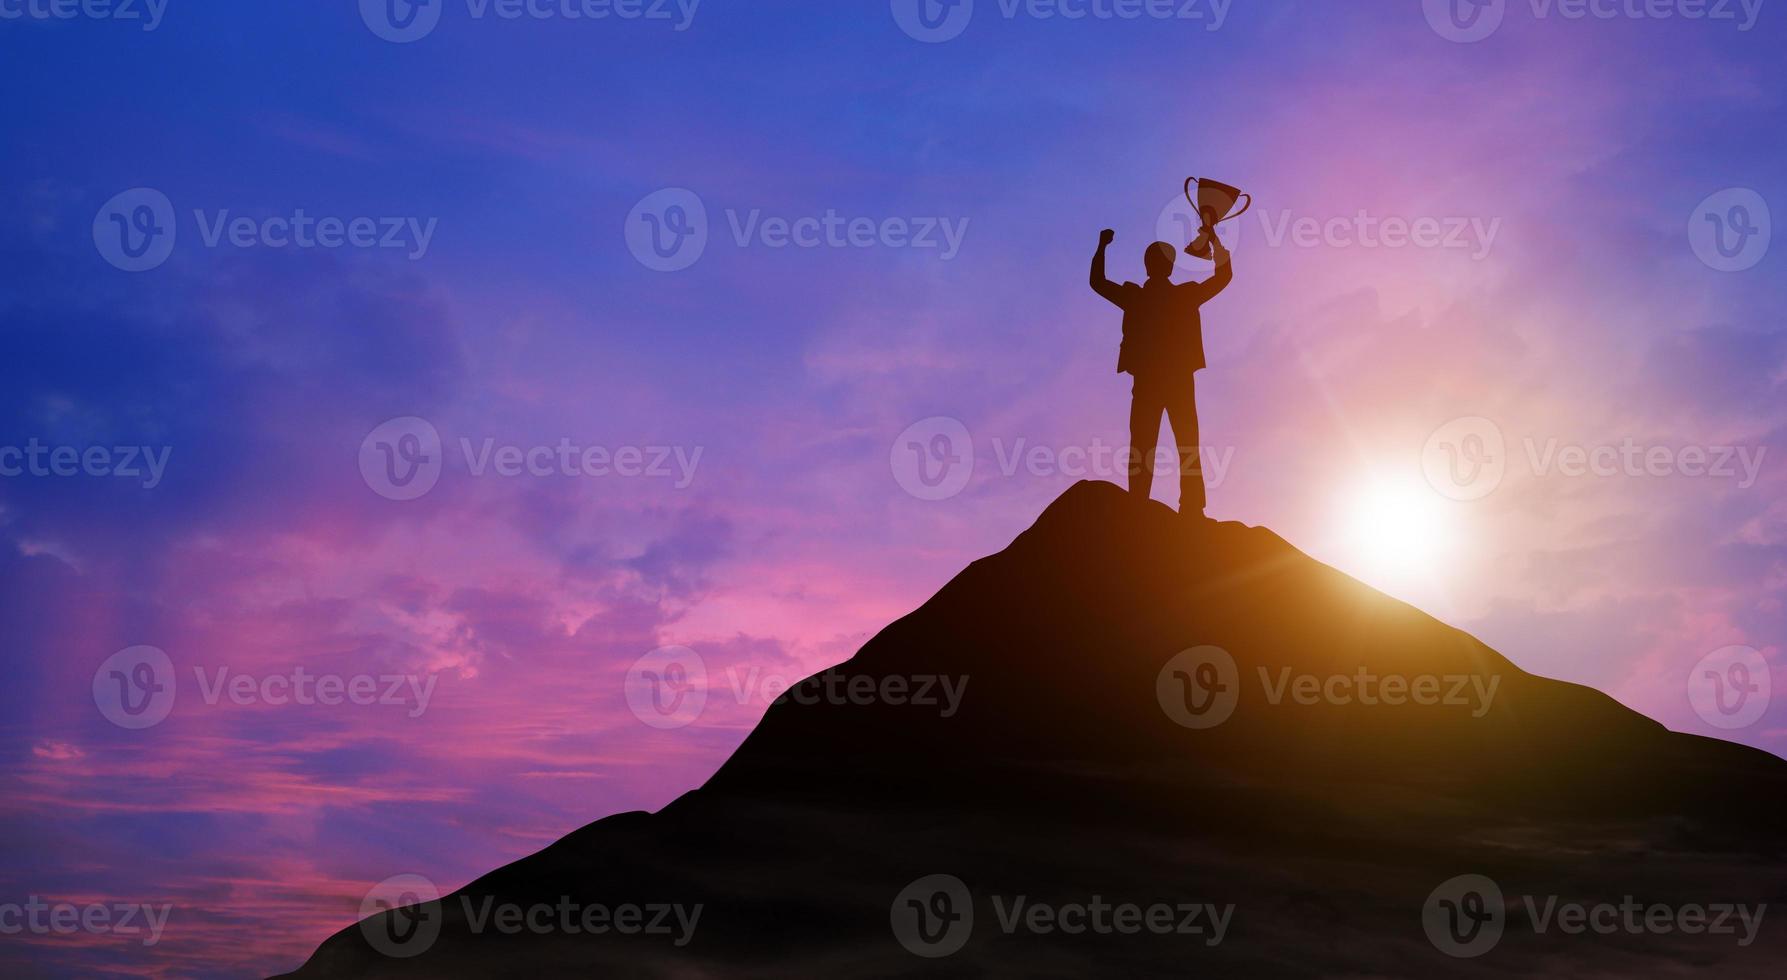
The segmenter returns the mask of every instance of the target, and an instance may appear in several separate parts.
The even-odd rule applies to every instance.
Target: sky
[[[1077,478],[1119,480],[1129,387],[1114,369],[1120,317],[1085,287],[1100,228],[1113,228],[1111,277],[1140,281],[1146,244],[1185,235],[1183,180],[1213,177],[1250,193],[1251,210],[1223,225],[1237,277],[1203,312],[1210,367],[1196,378],[1212,517],[1255,524],[1479,637],[1531,672],[1594,686],[1669,726],[1787,753],[1782,641],[1787,635],[1787,287],[1768,209],[1787,207],[1786,12],[1764,3],[1387,0],[1370,4],[1198,0],[740,2],[438,0],[263,4],[0,0],[0,254],[0,840],[0,963],[10,975],[237,976],[292,970],[391,876],[421,875],[445,892],[609,813],[660,807],[704,781],[787,684],[840,661],[979,557],[1002,548]],[[673,664],[703,674],[701,710],[660,728],[639,702],[641,671]],[[99,911],[70,930],[32,926],[32,907]]]

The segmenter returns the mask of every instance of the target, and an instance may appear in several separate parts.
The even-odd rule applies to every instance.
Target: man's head
[[[1149,278],[1169,278],[1176,264],[1177,249],[1169,243],[1157,241],[1147,248],[1144,258],[1145,270]]]

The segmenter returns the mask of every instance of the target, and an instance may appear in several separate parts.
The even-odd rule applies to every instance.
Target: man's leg
[[[1206,489],[1201,467],[1198,421],[1196,411],[1195,384],[1188,382],[1172,391],[1166,403],[1166,411],[1177,449],[1181,485],[1179,513],[1187,515],[1202,515],[1206,505]]]
[[[1134,384],[1129,425],[1130,435],[1130,449],[1126,461],[1130,494],[1145,501],[1151,495],[1154,461],[1164,404],[1158,395],[1138,381]]]

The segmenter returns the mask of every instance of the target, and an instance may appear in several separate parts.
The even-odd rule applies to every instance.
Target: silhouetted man
[[[1194,372],[1206,367],[1199,309],[1232,281],[1231,253],[1212,235],[1215,275],[1203,282],[1176,284],[1169,281],[1176,262],[1176,249],[1166,242],[1154,242],[1145,252],[1146,283],[1116,285],[1105,276],[1106,249],[1114,239],[1114,231],[1104,229],[1091,265],[1090,284],[1094,291],[1124,311],[1122,340],[1117,370],[1134,376],[1130,424],[1131,453],[1128,459],[1130,492],[1144,501],[1151,493],[1157,444],[1163,412],[1171,425],[1177,448],[1181,478],[1180,513],[1202,516],[1206,500],[1198,446]]]

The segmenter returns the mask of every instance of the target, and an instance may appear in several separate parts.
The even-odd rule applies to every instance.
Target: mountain
[[[1103,482],[1070,488],[1004,551],[973,563],[927,603],[782,699],[709,783],[656,812],[609,816],[442,899],[379,914],[328,939],[293,977],[602,975],[683,977],[1084,975],[1337,976],[1783,976],[1787,925],[1767,916],[1787,895],[1787,762],[1748,747],[1670,731],[1592,689],[1530,675],[1478,641],[1305,556],[1266,529],[1187,519]]]

